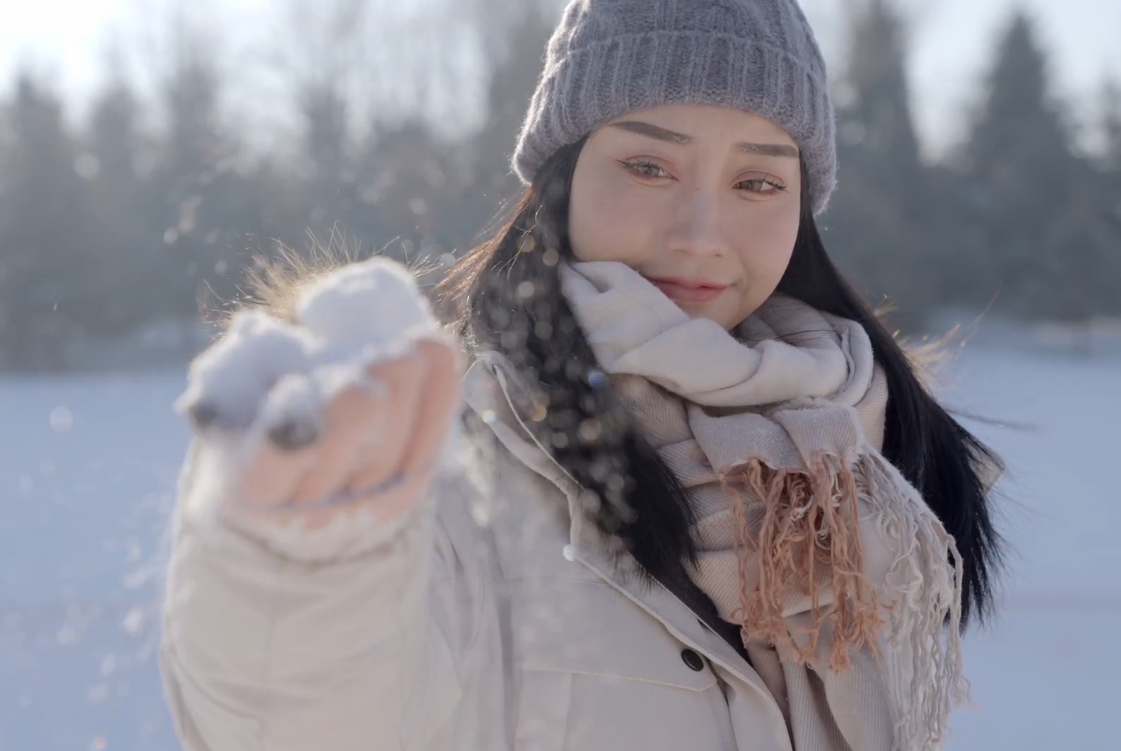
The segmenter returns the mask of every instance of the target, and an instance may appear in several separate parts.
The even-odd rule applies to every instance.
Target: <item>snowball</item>
[[[188,390],[176,401],[176,409],[182,412],[201,406],[214,410],[224,426],[245,428],[253,421],[261,398],[282,375],[289,373],[306,373],[311,370],[317,346],[313,339],[296,327],[277,320],[261,311],[251,310],[235,314],[229,330],[222,339],[195,359],[190,366]]]
[[[342,267],[319,280],[302,294],[298,306],[298,325],[283,322],[258,309],[236,314],[227,333],[191,364],[188,389],[176,402],[177,411],[192,412],[199,421],[227,429],[271,429],[288,416],[312,430],[318,424],[323,404],[351,384],[377,389],[366,368],[371,361],[402,355],[410,347],[416,335],[435,330],[438,324],[411,273],[404,266],[382,257]],[[275,394],[269,393],[284,378],[284,387]]]
[[[409,333],[419,329],[434,329],[436,322],[411,273],[399,263],[380,257],[375,257],[360,263],[350,264],[326,276],[303,293],[298,310],[298,321],[323,342],[326,351],[355,353],[368,348],[386,348],[409,338]]]

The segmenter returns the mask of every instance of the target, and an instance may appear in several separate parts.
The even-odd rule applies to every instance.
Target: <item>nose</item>
[[[712,191],[701,188],[696,188],[685,197],[674,213],[674,219],[669,238],[670,248],[675,252],[701,257],[721,257],[730,253],[731,241],[724,227],[722,205],[719,197]]]

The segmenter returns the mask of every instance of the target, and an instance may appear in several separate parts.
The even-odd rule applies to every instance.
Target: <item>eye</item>
[[[734,187],[750,192],[762,195],[771,195],[787,191],[787,187],[782,181],[775,177],[770,175],[766,175],[741,181]]]
[[[619,162],[629,171],[642,178],[651,179],[670,177],[669,173],[658,164],[644,160],[629,161]]]

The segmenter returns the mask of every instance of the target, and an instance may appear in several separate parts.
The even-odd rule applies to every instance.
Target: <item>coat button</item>
[[[694,671],[699,672],[703,670],[704,666],[704,662],[701,656],[695,651],[691,649],[686,649],[682,651],[681,656],[685,664]]]

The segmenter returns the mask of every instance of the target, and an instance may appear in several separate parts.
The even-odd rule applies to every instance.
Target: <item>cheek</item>
[[[797,237],[799,225],[797,215],[793,214],[761,230],[757,235],[759,239],[758,254],[754,259],[759,265],[761,271],[765,271],[769,276],[773,276],[775,285],[785,271],[789,263]]]
[[[650,206],[637,197],[635,192],[604,174],[582,174],[579,168],[574,176],[570,202],[570,236],[574,253],[579,260],[590,261],[610,260],[623,262],[632,265],[641,262],[654,246],[650,241],[650,235],[658,230],[652,221]]]
[[[784,209],[779,213],[755,217],[755,221],[746,224],[738,230],[738,236],[748,239],[740,247],[738,255],[746,277],[749,282],[745,291],[745,304],[757,306],[773,293],[789,264],[799,227],[799,213],[797,209]]]

